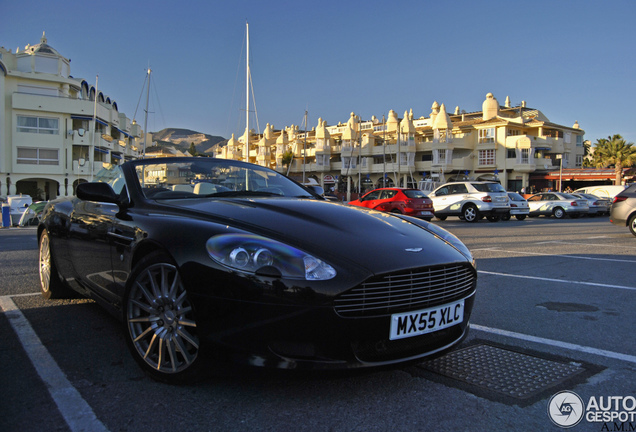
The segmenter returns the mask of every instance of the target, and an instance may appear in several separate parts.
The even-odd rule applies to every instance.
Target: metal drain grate
[[[580,363],[565,360],[561,361],[547,359],[486,344],[478,344],[451,352],[439,358],[421,363],[416,367],[469,384],[489,393],[494,393],[505,399],[513,398],[519,401],[527,401],[549,389],[589,370]]]

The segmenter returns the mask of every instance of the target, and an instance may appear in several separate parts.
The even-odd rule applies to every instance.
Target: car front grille
[[[359,286],[341,294],[334,300],[334,306],[337,313],[344,317],[367,317],[380,316],[412,310],[422,309],[447,303],[464,298],[474,292],[476,283],[476,271],[468,264],[452,264],[441,266],[422,268],[370,278]]]

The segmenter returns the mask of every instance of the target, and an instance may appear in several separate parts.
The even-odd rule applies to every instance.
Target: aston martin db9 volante
[[[175,383],[191,381],[201,377],[211,365],[206,359],[280,368],[338,369],[395,364],[441,354],[457,344],[466,336],[475,293],[477,276],[471,252],[453,234],[423,220],[325,201],[318,187],[306,188],[271,169],[247,163],[211,158],[166,158],[137,160],[118,165],[106,165],[91,182],[78,185],[75,197],[61,198],[48,203],[38,227],[40,288],[45,298],[60,298],[80,294],[96,301],[122,320],[127,343],[134,358],[145,372],[157,380]]]

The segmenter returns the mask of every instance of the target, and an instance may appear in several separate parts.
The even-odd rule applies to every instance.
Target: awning
[[[103,149],[98,147],[94,147],[95,151],[106,154],[110,153],[109,152],[109,150]]]
[[[535,173],[530,175],[530,180],[557,180],[561,179],[565,181],[570,180],[576,181],[611,180],[615,179],[615,173],[613,169],[585,169],[563,169],[561,174],[558,169],[547,173]]]
[[[122,134],[128,137],[131,137],[129,136],[131,135],[126,132],[116,127],[114,128]]]

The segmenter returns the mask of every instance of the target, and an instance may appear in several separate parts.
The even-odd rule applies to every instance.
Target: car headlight
[[[471,252],[457,237],[448,231],[438,226],[431,223],[427,223],[426,229],[444,241],[448,243],[454,247],[471,262],[473,266],[475,266],[475,262]]]
[[[321,260],[298,249],[280,242],[260,236],[248,234],[223,234],[211,238],[205,243],[209,256],[218,263],[235,270],[247,273],[256,273],[260,270],[264,273],[271,275],[280,273],[281,277],[291,279],[320,280],[326,280],[334,278],[337,273],[333,267]]]

